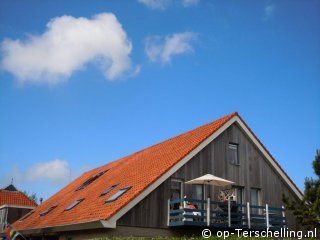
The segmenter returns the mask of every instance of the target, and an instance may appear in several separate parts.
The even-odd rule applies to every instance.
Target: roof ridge
[[[286,176],[289,180],[296,188],[303,196],[303,192],[301,190],[294,182],[282,167],[279,163],[273,156],[271,153],[262,142],[249,126],[247,124],[239,114],[238,116],[240,119],[248,129],[250,132],[263,148],[269,155],[275,163],[281,170]]]
[[[236,112],[234,112],[232,113],[220,118],[213,121],[208,122],[197,127],[186,131],[181,133],[177,135],[167,139],[155,144],[148,147],[146,148],[149,148],[155,146],[156,146],[170,140],[174,139],[191,132],[194,132],[209,125],[225,119],[229,119],[225,121],[227,121],[233,117],[234,116],[239,114]],[[143,149],[139,151],[143,151],[145,149]]]
[[[11,205],[11,204],[15,205],[24,206],[24,205],[29,206],[37,206],[38,204],[27,196],[26,194],[21,191],[12,191],[1,189],[0,192],[0,206],[3,202],[3,204],[7,204]]]
[[[23,229],[38,228],[68,224],[94,220],[99,219],[109,219],[117,213],[127,204],[149,187],[159,178],[207,139],[214,133],[223,127],[238,114],[237,111],[223,117],[182,133],[118,159],[84,173],[48,199],[39,207],[34,211],[38,213],[59,199],[59,206],[44,219],[40,219],[39,214],[33,214],[28,221],[15,222],[14,227],[19,230]],[[118,184],[116,189],[109,193],[110,197],[123,187],[132,186],[131,190],[115,202],[105,203],[106,198],[100,197],[100,193],[104,191],[110,184]],[[106,169],[110,169],[108,173],[103,175],[100,180],[93,181],[92,185],[80,191],[76,191],[82,184],[95,174]],[[87,200],[82,203],[82,207],[73,209],[71,214],[67,214],[64,210],[65,208],[80,198],[84,198]],[[102,205],[104,210],[100,211]]]
[[[71,182],[43,203],[40,207],[36,208],[35,213],[28,218],[28,221],[20,221],[15,223],[14,227],[18,230],[45,228],[49,226],[62,226],[72,224],[88,222],[99,220],[117,219],[116,214],[121,214],[132,207],[128,204],[139,197],[146,197],[142,194],[149,194],[153,187],[160,183],[169,177],[176,168],[180,168],[186,162],[179,163],[184,159],[188,161],[199,151],[213,139],[235,122],[245,127],[252,138],[265,148],[262,144],[249,128],[237,112],[233,113],[190,130],[150,146],[86,172]],[[79,191],[75,191],[91,177],[99,172],[108,169],[111,171],[92,183],[92,185]],[[129,191],[116,201],[105,204],[106,200],[113,196],[122,188],[132,186]],[[85,198],[81,206],[74,209],[69,212],[63,211],[71,204],[81,198]],[[50,206],[57,203],[59,201],[58,207],[45,217],[41,218],[39,214],[44,210]],[[101,193],[113,184],[117,184],[116,188],[110,191],[106,197],[101,197]],[[266,153],[272,161],[276,162],[269,152]],[[282,168],[280,172],[284,172]]]
[[[222,120],[226,120],[226,122],[235,116],[239,116],[238,112],[236,111],[217,119],[198,126],[198,127],[188,130],[185,131],[179,134],[161,141],[152,145],[146,147],[136,151],[136,152],[123,156],[115,160],[95,168],[87,171],[82,174],[93,172],[98,169],[100,169],[106,167],[111,164],[114,163],[127,160],[126,158],[130,156],[131,157],[140,153],[148,149],[152,148],[169,141],[180,137],[191,132],[195,132],[201,128],[204,128],[211,124],[218,122]]]

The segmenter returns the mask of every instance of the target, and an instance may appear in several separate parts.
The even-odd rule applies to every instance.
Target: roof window
[[[107,194],[117,186],[117,184],[116,184],[114,185],[113,185],[104,191],[102,192],[100,196],[103,196]]]
[[[126,187],[121,189],[107,200],[106,201],[105,203],[108,203],[116,200],[129,190],[131,187],[130,185],[130,187]]]
[[[44,216],[51,212],[51,211],[57,207],[57,205],[53,206],[52,206],[43,212],[39,214],[41,215],[39,216]]]
[[[85,199],[83,198],[81,199],[79,199],[77,200],[66,208],[65,211],[68,211],[72,209],[79,204]]]
[[[78,188],[75,190],[77,191],[81,190],[85,188],[101,176],[106,172],[109,170],[107,170],[105,171],[100,172],[94,176],[90,178],[86,181]]]

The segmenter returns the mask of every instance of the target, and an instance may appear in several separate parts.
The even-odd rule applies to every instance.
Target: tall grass
[[[205,239],[207,238],[199,237],[106,237],[102,238],[95,238],[91,240],[207,240]],[[231,236],[225,239],[226,240],[245,239],[251,240],[249,239],[262,240],[271,240],[272,238],[253,237],[243,237],[239,238],[236,236]],[[211,237],[206,239],[208,240],[224,240],[224,238],[222,237],[213,236]]]

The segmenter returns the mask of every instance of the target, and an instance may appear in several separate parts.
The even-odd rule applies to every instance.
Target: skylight
[[[101,176],[106,172],[109,170],[105,170],[107,171],[103,171],[90,178],[85,182],[78,188],[75,190],[77,191],[81,190],[85,188]]]
[[[43,212],[39,214],[41,215],[39,216],[44,216],[51,212],[51,211],[57,207],[57,205],[53,206],[52,206]]]
[[[115,185],[113,185],[107,189],[103,192],[102,191],[101,196],[103,196],[107,194],[117,186],[117,184]]]
[[[124,188],[123,188],[118,191],[117,193],[112,196],[107,200],[106,201],[105,203],[111,202],[116,200],[129,190],[131,187],[132,186]]]
[[[80,199],[77,200],[65,209],[65,211],[66,211],[70,210],[76,206],[84,200],[84,198]]]

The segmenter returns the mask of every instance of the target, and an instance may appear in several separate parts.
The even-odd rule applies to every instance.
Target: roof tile
[[[23,221],[17,221],[14,225],[15,229],[22,230],[40,228],[51,226],[58,226],[92,221],[97,220],[107,220],[115,214],[136,197],[183,158],[228,121],[238,113],[233,113],[222,118],[167,140],[100,167],[94,169],[83,174],[35,209],[35,213]],[[106,200],[120,189],[129,186],[133,186],[130,190],[113,202],[104,204]],[[83,183],[100,172],[107,170],[107,172],[82,190],[76,191]],[[69,211],[63,210],[75,201],[84,197],[83,202]],[[40,213],[55,205],[58,205],[50,213],[40,218]],[[114,184],[118,184],[114,189],[104,196],[100,196],[103,191]]]
[[[23,193],[19,191],[9,191],[1,189],[0,192],[0,206],[4,205],[8,205],[27,206],[34,207],[38,205]]]

